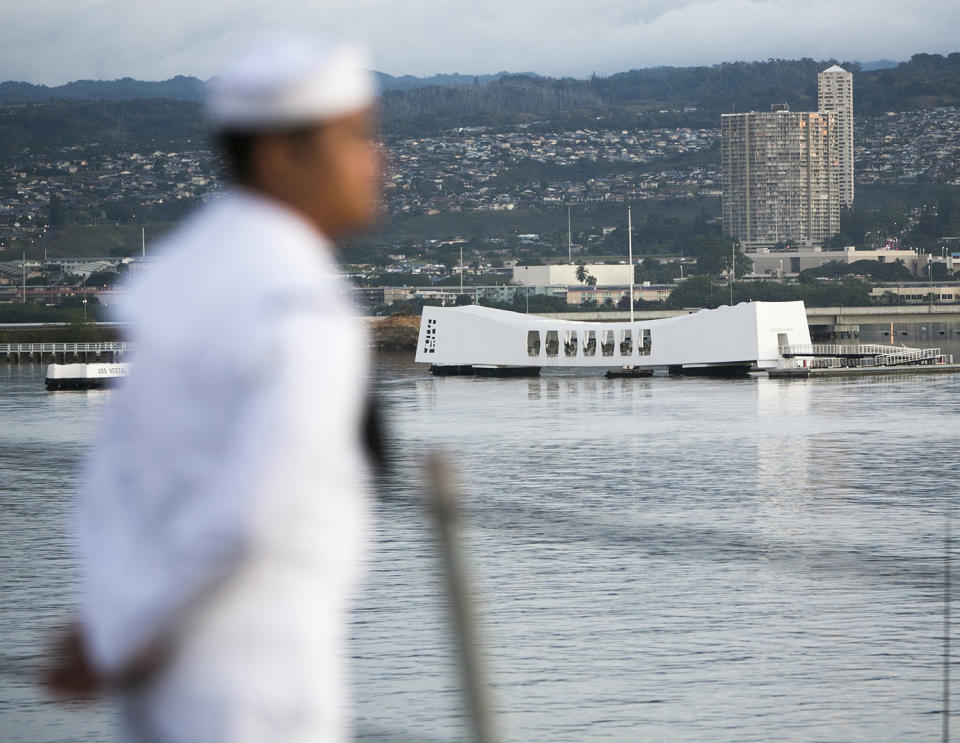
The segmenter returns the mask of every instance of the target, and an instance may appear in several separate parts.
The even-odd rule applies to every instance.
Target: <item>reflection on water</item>
[[[807,492],[811,466],[810,453],[810,415],[811,380],[777,380],[758,378],[756,386],[758,440],[755,444],[756,472],[756,491],[766,496],[762,504],[766,516],[771,517],[773,509],[801,510],[805,502],[803,493]],[[797,381],[801,384],[783,384],[790,381]]]
[[[422,371],[394,370],[435,391],[430,409],[397,409],[397,434],[411,454],[441,446],[456,461],[465,484],[475,568],[479,573],[498,698],[512,740],[740,740],[801,739],[926,740],[939,732],[943,507],[949,488],[959,378],[953,376],[794,381],[754,377],[737,380],[670,378],[619,380],[551,373],[537,379],[424,378]],[[360,703],[361,721],[378,729],[403,729],[445,735],[458,731],[449,645],[439,641],[446,619],[426,609],[440,594],[418,511],[383,508],[381,527],[393,558],[401,551],[423,560],[419,572],[376,570],[363,600],[376,604],[376,616],[355,639],[366,655],[357,663],[358,695],[378,687],[376,702]],[[382,597],[405,593],[415,584],[421,605],[397,612]],[[405,464],[400,480],[416,483],[416,469]],[[403,681],[384,690],[384,676]],[[396,648],[420,648],[412,658]],[[947,480],[929,477],[930,466]]]
[[[481,601],[496,696],[508,741],[930,740],[939,734],[943,508],[954,495],[960,404],[960,376],[810,380],[652,378],[631,380],[552,371],[537,379],[432,378],[400,357],[378,358],[381,394],[387,405],[401,459],[378,499],[377,550],[354,622],[352,647],[358,727],[375,740],[464,740],[463,716],[431,531],[420,506],[422,456],[435,448],[446,452],[459,471],[465,496],[467,539]],[[0,367],[0,413],[5,424],[0,459],[3,507],[0,523],[2,657],[30,665],[44,628],[61,618],[69,601],[71,567],[63,535],[75,462],[84,449],[105,395],[48,395],[40,371]],[[46,705],[20,675],[0,674],[0,726],[9,740],[103,740],[109,709],[79,713]]]

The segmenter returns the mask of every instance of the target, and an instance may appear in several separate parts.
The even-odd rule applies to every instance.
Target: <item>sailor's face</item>
[[[381,160],[375,138],[375,117],[372,110],[365,110],[324,123],[309,134],[303,148],[301,160],[304,194],[308,201],[304,207],[321,222],[322,229],[332,237],[368,227],[375,220],[379,201],[381,177]]]

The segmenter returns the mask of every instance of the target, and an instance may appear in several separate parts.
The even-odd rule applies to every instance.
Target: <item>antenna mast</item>
[[[628,248],[630,271],[630,292],[629,296],[630,310],[630,323],[634,322],[634,289],[635,269],[632,256],[632,224],[631,207],[628,205]]]
[[[731,256],[730,287],[730,306],[732,307],[734,303],[733,300],[733,293],[735,277],[735,261],[736,243],[732,243]]]

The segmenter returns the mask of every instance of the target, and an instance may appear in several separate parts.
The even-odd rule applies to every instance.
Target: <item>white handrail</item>
[[[131,349],[131,344],[124,342],[100,342],[78,343],[52,342],[48,343],[12,343],[0,344],[0,353],[67,353],[100,352],[104,351],[111,352],[122,352]]]

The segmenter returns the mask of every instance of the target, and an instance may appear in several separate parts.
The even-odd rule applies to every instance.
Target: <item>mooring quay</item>
[[[125,342],[50,342],[46,343],[12,343],[0,344],[0,359],[10,362],[40,362],[49,360],[55,362],[66,363],[71,360],[80,361],[100,360],[119,361],[130,348],[130,344]]]
[[[918,349],[901,346],[874,344],[811,344],[807,345],[784,345],[780,346],[781,366],[767,370],[770,378],[807,378],[811,377],[917,373],[955,373],[960,370],[960,365],[953,363],[953,356],[941,353],[939,348]]]

